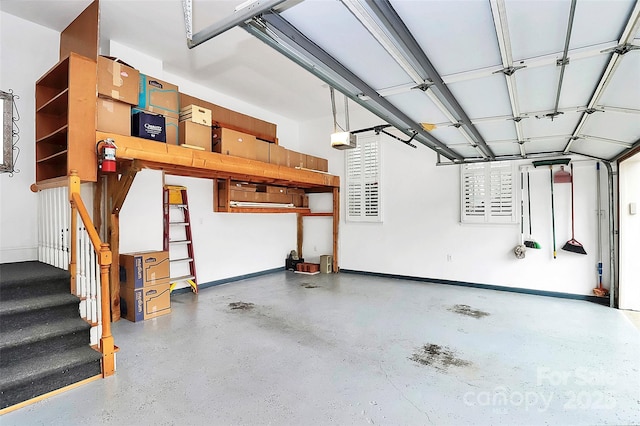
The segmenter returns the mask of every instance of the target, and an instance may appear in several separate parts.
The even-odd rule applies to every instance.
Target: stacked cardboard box
[[[137,122],[153,122],[153,126],[159,126],[162,121],[163,132],[166,136],[164,141],[156,137],[151,137],[148,133],[144,132],[144,128],[132,127],[132,134],[135,136],[144,137],[155,140],[177,145],[178,143],[179,94],[177,86],[151,76],[139,73],[139,93],[136,107],[132,111],[133,114],[142,114]],[[153,119],[151,115],[162,117]]]
[[[169,262],[168,251],[148,251],[120,255],[120,279],[121,311],[128,320],[135,322],[144,320],[171,313],[170,303]]]
[[[212,143],[212,131],[211,127],[212,119],[212,113],[210,109],[195,105],[189,105],[180,109],[179,122],[179,144],[188,147],[196,149],[201,149],[210,152]]]
[[[139,71],[111,57],[99,56],[97,62],[97,83],[98,87],[97,112],[97,130],[101,131],[129,136],[131,132],[131,106],[138,104],[139,78]]]

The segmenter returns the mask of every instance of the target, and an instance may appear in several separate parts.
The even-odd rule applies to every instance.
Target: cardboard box
[[[305,156],[306,164],[306,168],[314,170],[317,170],[317,163],[316,161],[317,157],[310,155],[306,154]]]
[[[227,155],[229,155],[256,160],[256,146],[257,142],[255,136],[225,128],[213,128],[213,151]]]
[[[231,201],[246,202],[271,203],[275,203],[288,204],[292,203],[292,196],[290,195],[277,193],[257,192],[251,192],[247,191],[235,190],[232,188],[230,192],[230,197]]]
[[[212,124],[212,114],[211,110],[194,104],[181,108],[179,116],[180,121],[190,121],[204,125],[211,126]]]
[[[138,104],[139,90],[139,82],[140,76],[139,71],[133,68],[107,57],[99,56],[97,63],[97,76],[98,94],[107,97],[129,104],[134,105]]]
[[[179,118],[179,97],[178,86],[166,82],[141,73],[139,75],[139,95],[137,103],[137,107],[144,110],[174,118]]]
[[[166,283],[138,288],[134,288],[123,286],[120,290],[120,296],[124,303],[121,303],[121,311],[123,311],[126,305],[126,312],[123,313],[126,319],[135,322],[141,321],[171,313],[170,302],[170,283]]]
[[[168,284],[170,278],[169,273],[169,257],[167,251],[148,251],[134,253],[120,254],[120,282],[121,286],[137,289],[142,287],[163,284]]]
[[[129,136],[131,135],[131,105],[108,98],[97,97],[97,130],[99,131]]]
[[[274,144],[269,144],[269,163],[282,166],[287,166],[287,150],[281,146]]]
[[[171,117],[165,116],[166,134],[166,143],[173,145],[179,145],[179,136],[178,119]]]
[[[299,167],[306,168],[306,155],[295,151],[290,150],[286,150],[287,156],[287,166],[292,168]]]
[[[316,157],[316,170],[322,171],[324,172],[328,172],[328,160],[324,158],[318,157]]]
[[[257,161],[261,161],[267,163],[269,163],[269,155],[270,149],[269,145],[271,145],[270,143],[257,139],[256,140],[256,159]]]
[[[231,182],[231,188],[235,190],[239,190],[252,192],[256,192],[257,190],[257,185],[243,182],[232,181],[234,182]]]
[[[166,122],[164,116],[152,114],[142,111],[138,111],[133,114],[131,120],[131,135],[134,136],[152,140],[159,142],[166,142]]]
[[[202,147],[206,151],[211,151],[212,139],[212,134],[211,127],[191,121],[180,121],[178,125],[179,131],[179,138],[180,144],[189,144],[187,145]]]

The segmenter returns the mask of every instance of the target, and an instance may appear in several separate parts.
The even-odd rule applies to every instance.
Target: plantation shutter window
[[[515,167],[512,163],[504,162],[492,162],[461,165],[461,223],[517,223],[516,212],[516,192]]]
[[[357,147],[346,151],[346,184],[347,192],[346,196],[347,210],[346,220],[351,221],[380,222],[382,220],[381,213],[381,206],[380,137],[376,135],[368,137],[358,137]]]

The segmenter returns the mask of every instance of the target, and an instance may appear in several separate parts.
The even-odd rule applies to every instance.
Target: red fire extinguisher
[[[116,172],[116,151],[117,147],[115,144],[113,139],[108,138],[98,142],[96,146],[99,168],[104,173],[112,173]]]

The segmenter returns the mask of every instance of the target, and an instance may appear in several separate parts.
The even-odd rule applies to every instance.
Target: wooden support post
[[[304,217],[301,213],[297,213],[297,253],[300,259],[301,258],[303,257],[302,251],[303,247],[303,234],[304,236],[303,221]]]
[[[102,335],[100,341],[100,350],[103,356],[102,361],[102,371],[103,377],[112,376],[115,371],[115,347],[110,325],[111,321],[111,316],[108,308],[110,297],[109,280],[110,268],[113,257],[108,244],[102,242],[99,255],[101,287],[102,313],[101,317],[102,325]]]
[[[333,266],[333,272],[339,272],[338,259],[338,236],[340,216],[339,214],[340,210],[340,196],[338,187],[334,187],[333,190]]]
[[[110,289],[108,299],[110,300],[111,312],[111,321],[116,322],[121,318],[120,303],[119,263],[119,215],[115,214],[110,214],[110,231],[111,251],[113,256],[113,260],[110,267],[111,271],[111,278],[109,288]]]
[[[80,179],[75,170],[72,170],[69,178],[69,199],[71,207],[71,215],[70,226],[71,230],[70,235],[70,261],[69,265],[70,279],[70,288],[71,294],[76,295],[77,293],[77,224],[77,207],[75,202],[73,201],[72,194],[80,192]]]
[[[110,215],[108,236],[113,258],[111,265],[110,295],[111,319],[113,322],[117,321],[121,318],[120,305],[119,261],[119,217],[120,211],[137,173],[140,169],[137,161],[134,160],[118,180],[117,175],[109,175],[107,179],[107,191],[109,202]]]

